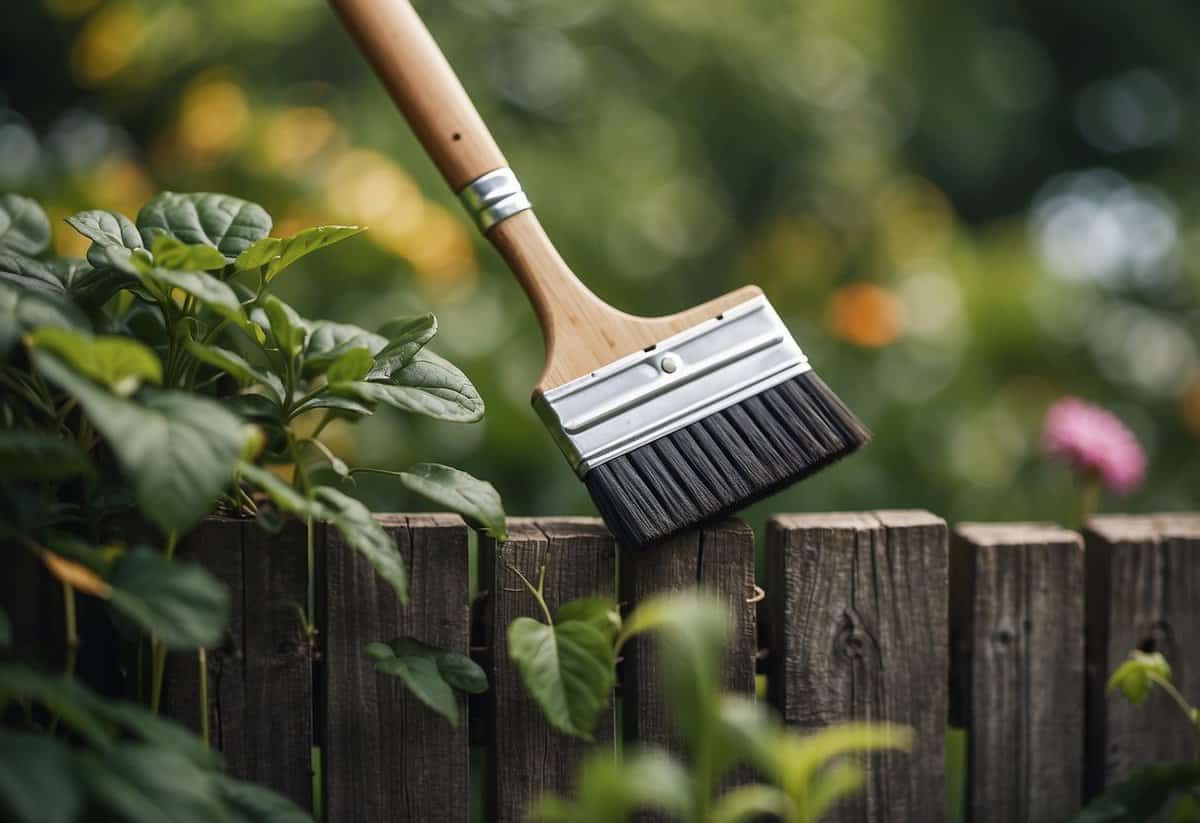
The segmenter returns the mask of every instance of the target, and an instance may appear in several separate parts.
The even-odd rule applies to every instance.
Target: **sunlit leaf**
[[[187,244],[173,237],[159,234],[152,239],[151,248],[155,266],[175,271],[202,271],[224,268],[225,259],[221,252],[212,246],[204,244]]]
[[[269,321],[272,334],[277,344],[284,353],[294,356],[303,350],[307,334],[304,322],[292,308],[274,295],[270,295],[263,302],[262,307]]]
[[[612,643],[621,627],[621,618],[616,600],[606,597],[586,597],[572,600],[560,607],[553,616],[556,624],[574,620],[586,623],[594,627]]]
[[[1135,650],[1113,673],[1107,684],[1107,693],[1119,689],[1124,697],[1135,705],[1143,703],[1151,691],[1154,676],[1166,681],[1171,679],[1171,668],[1163,655],[1157,652],[1147,653]]]
[[[269,234],[272,224],[270,216],[258,205],[224,194],[163,192],[146,204],[138,214],[136,224],[145,243],[150,244],[155,236],[166,235],[190,245],[201,244],[216,247],[230,263],[255,242]]]
[[[329,368],[325,376],[330,383],[346,382],[359,380],[366,376],[371,369],[374,361],[368,349],[364,348],[352,348],[343,353]]]
[[[79,591],[104,599],[110,598],[112,588],[90,568],[80,563],[70,560],[50,551],[45,551],[40,554],[44,564],[48,570],[54,577]]]
[[[288,238],[262,238],[240,254],[234,262],[237,269],[247,270],[265,266],[264,277],[268,283],[281,271],[307,254],[349,238],[364,231],[363,227],[330,225],[308,228]]]
[[[127,396],[135,392],[143,382],[162,383],[162,366],[157,354],[133,338],[117,336],[96,336],[64,328],[41,328],[32,333],[31,340],[36,348],[53,353],[80,373],[107,386],[115,394]]]
[[[438,355],[423,348],[408,365],[393,372],[387,379],[331,384],[331,390],[366,401],[386,404],[402,410],[438,419],[456,422],[475,422],[484,416],[484,404],[476,389],[461,371]]]
[[[36,201],[13,193],[0,194],[0,248],[9,249],[24,255],[37,255],[46,249],[50,240],[50,225],[45,213]]]
[[[242,328],[249,328],[249,322],[235,292],[229,285],[212,275],[202,272],[176,271],[159,267],[139,266],[140,273],[145,279],[168,289],[178,289],[193,297],[222,317]]]

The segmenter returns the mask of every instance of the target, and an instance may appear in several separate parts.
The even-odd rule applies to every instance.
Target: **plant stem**
[[[316,592],[315,569],[315,547],[313,518],[310,514],[306,519],[306,556],[307,560],[306,621],[306,632],[311,647],[315,642],[315,624]]]
[[[152,654],[151,712],[157,716],[160,709],[165,666],[166,648],[156,636],[151,636]],[[168,561],[172,561],[178,538],[178,532],[172,531],[169,535],[164,551],[164,555]]]
[[[1084,479],[1081,493],[1078,525],[1081,529],[1090,517],[1094,515],[1098,510],[1101,493],[1101,483],[1098,477],[1093,476]]]
[[[210,747],[210,726],[209,709],[207,663],[206,648],[200,647],[197,651],[199,686],[199,704],[201,737],[206,748]]]
[[[518,576],[522,582],[530,592],[541,608],[546,618],[547,625],[553,626],[554,622],[547,604],[542,593],[541,586],[535,588],[526,576],[517,568],[511,564],[507,564],[507,568]]]
[[[1200,746],[1200,727],[1193,718],[1193,708],[1168,678],[1161,677],[1150,671],[1147,676],[1154,683],[1161,687],[1182,712],[1198,737],[1197,742]]]
[[[76,604],[74,587],[65,581],[62,583],[64,602],[65,625],[66,659],[64,672],[67,678],[73,678],[75,674],[79,641],[77,622]]]

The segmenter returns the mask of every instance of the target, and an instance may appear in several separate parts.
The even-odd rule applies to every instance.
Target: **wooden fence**
[[[1189,757],[1189,734],[1161,694],[1139,709],[1104,694],[1105,678],[1134,647],[1166,653],[1183,694],[1200,703],[1200,515],[1095,517],[1082,535],[1047,524],[963,524],[954,529],[927,511],[778,515],[767,526],[760,589],[756,589],[754,534],[734,520],[684,535],[647,552],[622,552],[596,519],[513,518],[507,542],[479,541],[476,603],[469,603],[470,556],[466,525],[452,515],[384,515],[412,573],[411,605],[406,609],[332,530],[319,534],[319,659],[313,659],[295,605],[306,598],[304,535],[298,526],[269,537],[250,522],[210,519],[179,550],[207,566],[235,591],[235,616],[225,645],[209,652],[210,727],[234,774],[267,784],[311,809],[318,791],[327,821],[468,821],[473,786],[482,786],[486,821],[523,821],[530,802],[545,790],[569,791],[586,744],[551,731],[526,695],[507,654],[505,629],[515,616],[539,614],[508,566],[532,576],[548,555],[549,606],[590,594],[615,594],[627,608],[654,592],[700,585],[720,595],[736,621],[724,676],[727,688],[753,692],[756,672],[767,676],[769,698],[789,724],[807,730],[850,719],[902,722],[917,730],[914,751],[871,756],[865,791],[836,808],[833,821],[944,821],[947,722],[968,731],[967,820],[1007,823],[1062,822],[1094,792],[1143,763]],[[405,635],[475,656],[487,670],[491,689],[462,708],[463,724],[454,729],[425,709],[392,678],[378,675],[362,650],[366,642]],[[600,746],[624,738],[673,747],[669,710],[658,687],[652,640],[637,640],[625,651],[616,698],[595,731]],[[169,662],[166,704],[173,717],[196,729],[200,710],[194,656],[180,655]],[[320,749],[322,785],[313,787],[312,749]]]

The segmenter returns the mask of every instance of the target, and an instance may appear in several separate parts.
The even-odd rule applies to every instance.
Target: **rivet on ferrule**
[[[457,195],[476,223],[481,232],[485,233],[493,226],[513,215],[532,208],[531,202],[522,189],[513,171],[505,166],[480,176],[465,186]]]

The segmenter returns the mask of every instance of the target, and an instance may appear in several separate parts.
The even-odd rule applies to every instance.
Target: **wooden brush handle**
[[[756,287],[747,287],[676,315],[654,318],[636,317],[614,309],[587,289],[566,265],[531,210],[525,210],[491,226],[487,234],[525,290],[539,318],[546,341],[546,365],[535,391],[545,391],[686,329],[760,293]],[[329,0],[389,91],[443,177],[456,193],[479,176],[508,164],[441,51],[408,0]]]

